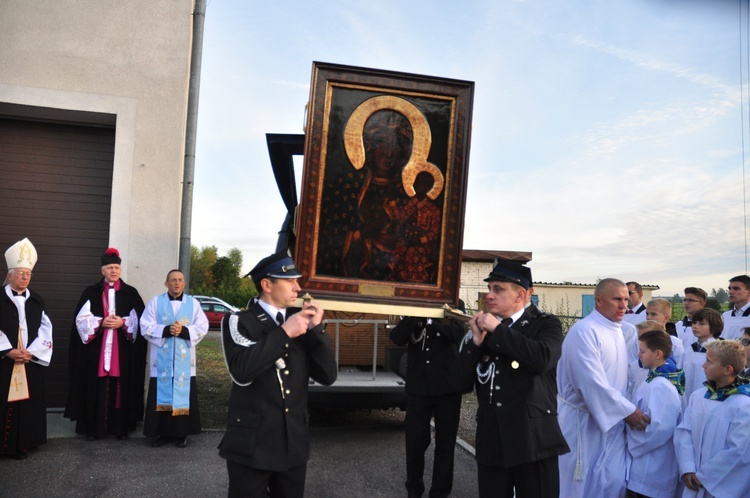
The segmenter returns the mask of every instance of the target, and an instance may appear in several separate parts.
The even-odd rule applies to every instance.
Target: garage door
[[[38,250],[39,260],[34,270],[30,288],[40,293],[44,299],[54,328],[54,353],[47,375],[47,407],[64,407],[68,386],[68,346],[75,305],[83,289],[100,279],[100,256],[108,246],[115,131],[112,126],[92,126],[67,123],[33,121],[0,117],[0,231],[0,249],[2,253],[17,240],[28,237]],[[5,263],[3,258],[2,267],[4,277]]]

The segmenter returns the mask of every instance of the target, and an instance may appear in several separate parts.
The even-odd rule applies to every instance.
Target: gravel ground
[[[461,418],[459,425],[458,437],[463,440],[471,446],[475,448],[476,423],[477,401],[476,394],[473,392],[463,395],[461,411]]]

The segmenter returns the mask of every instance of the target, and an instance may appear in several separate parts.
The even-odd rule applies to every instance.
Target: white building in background
[[[532,252],[523,252],[488,250],[463,250],[460,295],[469,310],[486,309],[485,296],[487,292],[487,284],[484,280],[493,268],[495,258],[505,259],[524,264],[530,262],[532,258]],[[534,293],[532,300],[544,311],[568,318],[580,318],[588,315],[594,308],[594,291],[597,283],[588,284],[564,282],[556,283],[534,281]],[[644,294],[641,302],[646,303],[651,300],[653,291],[658,290],[660,286],[654,285],[642,285]]]
[[[84,287],[99,279],[100,256],[109,245],[119,248],[123,259],[123,279],[138,288],[145,301],[162,290],[165,273],[179,264],[180,218],[194,0],[147,0],[64,2],[48,0],[3,0],[0,5],[0,208],[4,212],[0,230],[0,247],[4,248],[28,235],[40,254],[31,287],[44,296],[55,328],[56,352],[49,377],[49,406],[61,406],[67,383],[67,343],[76,301]]]
[[[491,273],[496,258],[514,261],[523,264],[528,263],[532,257],[532,252],[524,252],[489,250],[481,250],[463,249],[462,254],[462,261],[460,283],[459,298],[463,300],[468,311],[487,308],[484,304],[484,297],[487,292],[487,284],[484,280]]]

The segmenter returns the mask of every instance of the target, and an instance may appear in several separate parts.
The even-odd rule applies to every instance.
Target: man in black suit
[[[476,366],[476,387],[478,398],[476,453],[480,497],[514,497],[520,498],[535,497],[555,497],[559,495],[558,455],[567,453],[569,449],[557,422],[556,366],[561,353],[562,336],[561,323],[555,316],[543,313],[530,302],[532,282],[530,269],[520,264],[508,261],[498,261],[487,279],[489,313],[478,312],[471,320],[472,340],[465,345],[461,354],[462,360]]]
[[[642,303],[643,293],[643,288],[638,282],[633,281],[625,283],[628,289],[629,298],[628,301],[628,310],[624,318],[625,321],[634,325],[646,320],[646,305]]]
[[[423,480],[425,453],[431,442],[430,419],[435,418],[435,444],[432,480],[429,496],[433,498],[449,496],[452,490],[454,461],[454,451],[459,421],[462,394],[450,377],[454,365],[458,358],[458,345],[466,334],[466,326],[457,320],[449,318],[437,319],[414,317],[404,317],[390,333],[391,341],[400,346],[407,345],[406,391],[408,396],[408,402],[405,420],[406,466],[407,479],[405,484],[409,497],[421,497],[425,488]]]
[[[301,275],[288,252],[281,252],[261,260],[250,273],[260,296],[245,311],[227,316],[222,322],[222,339],[226,363],[233,382],[229,402],[227,430],[219,448],[221,457],[227,460],[230,497],[303,497],[306,467],[309,454],[309,437],[307,404],[308,378],[327,386],[335,381],[337,372],[330,341],[322,325],[324,310],[313,301],[303,303],[302,309],[292,309],[300,289],[298,279]]]

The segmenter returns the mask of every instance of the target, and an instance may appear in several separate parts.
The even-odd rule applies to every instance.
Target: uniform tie
[[[509,317],[507,318],[502,319],[501,324],[510,327],[510,326],[513,322],[513,319]]]
[[[283,325],[284,321],[284,315],[280,312],[278,312],[276,316],[276,320],[278,325],[280,326]]]

